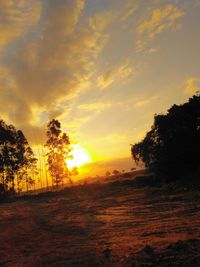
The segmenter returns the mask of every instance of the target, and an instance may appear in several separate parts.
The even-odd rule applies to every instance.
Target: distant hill
[[[104,161],[94,162],[86,164],[79,168],[80,170],[80,174],[79,176],[80,178],[90,176],[94,176],[101,175],[99,176],[105,175],[106,171],[108,171],[112,173],[113,170],[117,170],[121,172],[123,170],[125,170],[127,172],[131,170],[131,168],[135,168],[139,169],[143,167],[144,166],[136,166],[134,160],[133,161],[131,157],[128,157],[124,158],[119,158],[107,161]]]

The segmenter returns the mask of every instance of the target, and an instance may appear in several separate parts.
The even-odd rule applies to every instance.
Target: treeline
[[[3,198],[9,195],[21,192],[24,188],[28,191],[29,187],[35,185],[36,179],[39,180],[38,176],[37,159],[25,136],[21,130],[17,130],[13,125],[8,125],[2,120],[0,120],[0,198]],[[72,183],[72,176],[77,175],[78,172],[76,167],[71,170],[68,169],[66,160],[72,157],[70,153],[72,150],[68,134],[62,132],[61,125],[58,120],[52,119],[47,125],[47,140],[44,146],[45,146],[47,153],[42,156],[46,159],[48,167],[47,182],[49,177],[51,177],[51,183],[52,187],[66,184],[68,182]]]
[[[173,181],[180,179],[198,179],[200,178],[200,95],[195,95],[189,99],[189,101],[181,105],[174,105],[169,109],[165,115],[154,115],[154,122],[150,130],[142,141],[136,144],[131,147],[132,156],[137,163],[141,161],[144,162],[145,166],[155,173],[156,177],[163,178],[166,182]]]
[[[37,161],[31,148],[26,138],[21,130],[17,130],[13,125],[8,125],[2,120],[0,120],[0,193],[1,197],[5,197],[6,194],[12,194],[16,192],[20,192],[25,183],[27,190],[29,185],[33,185],[35,183],[34,178],[34,174],[37,175],[37,166],[36,168]]]

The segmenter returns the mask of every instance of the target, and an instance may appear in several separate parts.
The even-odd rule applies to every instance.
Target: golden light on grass
[[[73,151],[72,149],[71,155],[74,157],[71,159],[67,159],[66,162],[69,169],[71,169],[75,167],[79,167],[87,163],[91,162],[91,158],[87,150],[80,145],[78,144],[74,145],[72,145]]]

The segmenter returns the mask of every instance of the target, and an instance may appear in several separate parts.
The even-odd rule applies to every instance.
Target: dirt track
[[[42,195],[13,202],[0,204],[0,266],[7,266],[88,266],[198,266],[198,259],[200,260],[199,242],[200,238],[200,193],[196,191],[176,194],[164,194],[159,190],[145,187],[137,188],[129,182],[104,185],[90,185],[74,188],[58,193]],[[173,257],[171,265],[160,265],[154,261],[158,255],[161,263],[162,255],[170,262],[171,255],[164,255],[167,247],[172,250]],[[181,261],[186,262],[183,256],[189,253],[188,265],[181,265]],[[179,240],[189,240],[190,241],[174,244]],[[173,250],[176,252],[174,257]]]

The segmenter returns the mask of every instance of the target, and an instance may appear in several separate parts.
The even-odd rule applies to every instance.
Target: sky
[[[72,143],[78,143],[87,150],[94,162],[105,161],[121,158],[130,157],[130,145],[140,141],[152,125],[154,114],[165,113],[172,104],[182,104],[200,88],[200,55],[199,51],[200,43],[200,0],[55,0],[0,0],[0,110],[1,118],[23,130],[29,141],[33,146],[45,144],[46,123],[54,117],[61,122],[63,131],[67,132]]]

